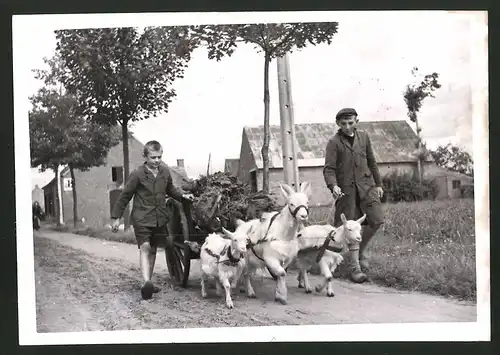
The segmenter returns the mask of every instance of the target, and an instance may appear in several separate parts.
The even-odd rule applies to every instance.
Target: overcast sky
[[[296,123],[319,122],[332,122],[337,111],[343,107],[355,107],[362,121],[407,119],[402,92],[407,84],[411,82],[411,68],[417,66],[423,74],[438,72],[442,88],[435,94],[436,98],[425,101],[420,116],[423,137],[431,147],[449,142],[457,143],[472,151],[470,22],[471,16],[443,12],[372,12],[333,13],[329,18],[340,23],[338,32],[331,45],[312,46],[290,55],[290,67],[295,118]],[[208,60],[205,49],[196,50],[183,79],[174,83],[177,96],[166,114],[148,120],[135,123],[131,129],[142,142],[156,138],[164,147],[164,161],[174,165],[177,158],[184,158],[188,174],[192,177],[204,172],[210,151],[214,170],[223,169],[224,158],[238,158],[243,126],[263,125],[263,54],[256,52],[251,45],[241,45],[231,57],[218,62]],[[14,54],[24,59],[15,62],[16,84],[21,83],[26,96],[24,113],[30,110],[28,98],[41,86],[29,70],[43,67],[42,59],[54,53],[56,43],[53,30],[69,26],[60,18],[32,15],[27,27],[15,34]],[[279,116],[276,65],[274,60],[270,67],[271,124],[279,124]],[[32,168],[32,184],[43,185],[53,177],[52,172],[41,174]],[[101,17],[101,22],[113,27],[113,22],[107,22]],[[274,17],[274,22],[280,22],[281,17]],[[70,26],[78,26],[73,18]],[[89,27],[88,16],[84,27]],[[136,20],[137,26],[146,25]]]

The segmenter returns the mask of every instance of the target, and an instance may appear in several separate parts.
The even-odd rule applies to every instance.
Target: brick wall
[[[310,201],[310,206],[323,205],[327,205],[332,203],[332,197],[330,192],[327,188],[323,178],[322,167],[299,167],[299,179],[301,183],[307,181],[311,183],[312,187],[312,195]],[[276,197],[279,204],[284,204],[285,202],[283,195],[279,186],[281,182],[284,183],[284,174],[283,169],[270,169],[269,183],[270,193]],[[258,190],[262,189],[262,179],[263,175],[262,170],[259,170],[257,177],[258,181]]]
[[[323,166],[316,167],[299,167],[299,178],[300,182],[309,181],[312,185],[312,189],[313,193],[310,202],[311,206],[318,205],[329,205],[333,202],[330,190],[328,190],[324,181],[323,172]],[[270,169],[270,192],[276,196],[280,204],[285,202],[280,189],[279,184],[284,182],[284,174],[283,169]],[[378,164],[381,177],[395,170],[411,172],[414,168],[414,165],[407,163],[398,163],[394,164]],[[262,190],[262,170],[259,170],[258,175],[258,188]]]
[[[110,223],[110,212],[109,191],[120,187],[112,181],[112,166],[123,166],[122,142],[112,148],[108,154],[106,165],[92,168],[89,171],[83,172],[76,170],[75,172],[76,188],[78,204],[78,219],[85,218],[85,225],[96,227],[100,227]],[[130,171],[143,164],[144,159],[142,158],[143,145],[135,139],[131,137],[129,144]],[[66,191],[63,196],[64,214],[65,223],[72,223],[73,219],[73,199],[71,191]]]

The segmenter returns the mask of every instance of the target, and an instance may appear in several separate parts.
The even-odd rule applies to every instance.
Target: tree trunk
[[[264,136],[263,145],[261,151],[262,158],[263,162],[263,192],[267,194],[269,191],[269,154],[270,132],[270,104],[269,81],[269,67],[271,59],[269,55],[266,52],[265,56],[264,71]]]
[[[418,141],[417,144],[417,149],[418,153],[417,160],[417,174],[419,189],[421,193],[422,189],[422,178],[423,174],[422,167],[422,156],[420,151],[421,149],[421,134],[420,136],[421,129],[418,123],[418,119],[415,115],[415,120],[417,136]],[[420,200],[423,198],[421,197],[419,192],[419,198]]]
[[[71,180],[72,178],[72,185],[73,205],[73,218],[74,228],[77,228],[78,222],[78,216],[77,201],[76,182],[73,166],[71,164],[69,165]]]
[[[122,145],[123,149],[124,177],[123,176],[124,185],[127,183],[129,175],[129,151],[128,142],[129,144],[128,137],[128,118],[122,118]],[[124,222],[124,230],[129,230],[129,210],[128,205],[125,209],[123,214]]]
[[[55,172],[56,186],[56,191],[54,203],[53,207],[54,207],[53,211],[55,212],[55,221],[57,226],[59,226],[60,225],[59,220],[59,212],[60,214],[59,207],[59,195],[57,191],[57,181],[58,169],[58,165],[54,166],[53,171]]]
[[[57,165],[55,170],[56,172],[56,195],[57,211],[56,216],[57,214],[57,226],[59,226],[64,225],[64,221],[63,210],[61,182],[60,176],[59,165]]]

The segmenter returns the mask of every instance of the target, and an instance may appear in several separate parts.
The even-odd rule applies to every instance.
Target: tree
[[[407,106],[408,110],[407,114],[411,121],[415,123],[418,140],[416,148],[418,152],[417,163],[417,168],[418,178],[421,180],[423,172],[422,171],[422,161],[427,155],[427,151],[425,147],[422,143],[421,134],[421,128],[418,121],[418,113],[425,98],[430,97],[434,98],[432,93],[441,86],[438,82],[438,74],[435,72],[431,74],[425,75],[419,84],[414,83],[407,85],[404,93],[404,100]],[[412,74],[415,79],[418,75],[418,68],[414,67],[412,70]]]
[[[183,37],[186,28],[180,27],[148,27],[141,31],[134,28],[111,28],[68,30],[56,31],[57,49],[63,60],[66,71],[62,81],[69,92],[78,98],[77,113],[98,123],[112,126],[121,125],[123,149],[124,182],[128,180],[129,174],[128,127],[129,123],[147,118],[160,112],[167,112],[169,105],[176,94],[172,86],[175,79],[182,78],[193,48]],[[128,218],[125,217],[125,229],[128,229]]]
[[[435,150],[430,151],[437,165],[472,177],[474,172],[473,165],[473,161],[472,157],[468,152],[457,146],[456,146],[449,143],[444,146],[440,146]]]
[[[103,126],[86,119],[75,113],[78,102],[74,96],[65,92],[57,81],[62,66],[59,58],[55,57],[49,60],[45,58],[45,62],[49,65],[50,70],[35,70],[37,79],[43,80],[46,86],[42,88],[30,98],[33,107],[29,115],[30,142],[31,162],[32,167],[40,167],[41,172],[49,168],[54,170],[58,184],[56,199],[60,201],[59,167],[66,164],[69,168],[72,180],[73,202],[73,217],[75,228],[78,220],[76,184],[74,169],[85,171],[94,166],[99,166],[105,163],[105,159],[110,148],[119,143],[119,132],[113,127]],[[58,225],[62,223],[60,209],[57,208]]]
[[[256,24],[234,25],[203,25],[190,27],[190,44],[195,45],[205,45],[208,50],[208,58],[219,61],[225,56],[231,56],[236,49],[238,43],[253,44],[259,53],[263,53],[264,61],[264,83],[263,87],[264,93],[264,139],[261,151],[263,162],[263,189],[264,193],[269,193],[269,153],[270,131],[269,123],[270,111],[269,76],[269,65],[273,59],[303,48],[310,44],[315,45],[323,43],[330,44],[333,37],[337,32],[338,22],[330,22],[328,23],[303,23],[281,24]]]

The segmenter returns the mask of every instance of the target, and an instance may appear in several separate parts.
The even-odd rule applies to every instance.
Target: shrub
[[[385,194],[384,192],[383,202],[409,202],[430,199],[434,200],[438,193],[438,186],[434,179],[423,178],[420,184],[415,173],[393,171],[393,172],[383,177],[382,181]]]
[[[463,198],[473,198],[474,196],[474,186],[472,185],[461,186],[461,194]]]

